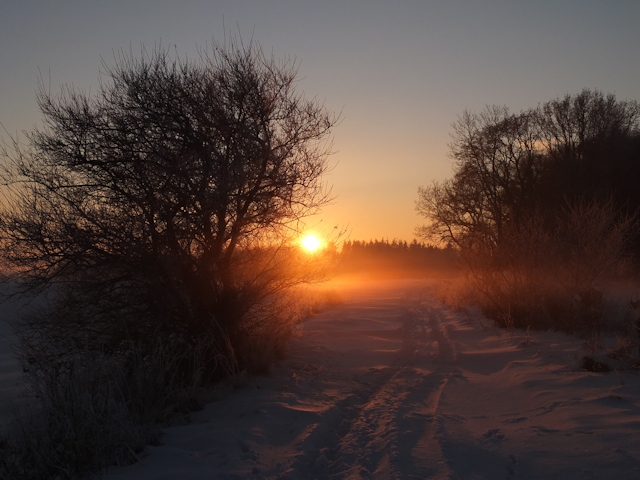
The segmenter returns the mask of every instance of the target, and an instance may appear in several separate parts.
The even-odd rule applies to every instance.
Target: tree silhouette
[[[479,114],[466,112],[454,123],[449,155],[454,161],[454,177],[419,189],[416,209],[431,222],[426,226],[417,228],[419,236],[432,240],[450,242],[463,248],[481,243],[490,250],[499,244],[504,231],[530,221],[534,213],[542,213],[550,224],[569,202],[598,200],[603,205],[613,196],[617,207],[633,214],[640,206],[639,198],[629,181],[630,175],[636,178],[640,164],[640,107],[636,101],[619,101],[612,95],[605,96],[599,91],[583,90],[580,94],[550,101],[541,106],[514,114],[505,107],[488,107]]]
[[[629,256],[634,245],[638,253],[640,236],[636,221],[640,200],[635,181],[640,175],[640,107],[636,101],[618,101],[614,95],[604,95],[598,91],[584,90],[579,94],[553,100],[538,107],[513,114],[505,107],[488,107],[479,114],[466,112],[454,123],[449,155],[454,161],[454,177],[419,189],[416,210],[430,221],[417,229],[417,235],[432,241],[443,242],[456,247],[484,311],[502,325],[555,327],[573,330],[582,322],[593,324],[596,317],[576,319],[572,299],[594,288],[600,288],[630,269]]]
[[[2,255],[23,286],[31,291],[52,290],[54,302],[64,313],[48,324],[63,337],[65,330],[83,328],[93,337],[102,336],[116,344],[122,336],[144,339],[152,332],[167,331],[188,337],[197,335],[216,324],[233,337],[245,315],[276,291],[301,279],[283,269],[284,261],[292,255],[281,247],[297,232],[299,220],[318,211],[330,198],[322,180],[330,150],[330,132],[338,119],[315,100],[309,100],[295,90],[298,63],[266,56],[259,45],[230,39],[225,44],[214,42],[210,52],[202,51],[198,60],[183,60],[160,48],[136,58],[132,53],[120,53],[113,67],[106,66],[98,91],[91,95],[68,86],[53,96],[40,81],[37,99],[45,124],[27,134],[26,146],[16,140],[5,149],[5,198],[0,224]]]

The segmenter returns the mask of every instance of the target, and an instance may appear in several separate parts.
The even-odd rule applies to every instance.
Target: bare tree
[[[481,240],[489,249],[498,244],[503,231],[509,224],[527,216],[536,206],[536,186],[541,174],[540,154],[537,145],[539,138],[533,119],[529,113],[513,114],[505,107],[488,107],[478,115],[465,111],[453,125],[452,141],[449,146],[449,155],[454,162],[455,173],[452,179],[419,189],[416,209],[422,215],[430,219],[430,226],[418,228],[418,235],[432,240],[449,242],[461,247],[475,245]]]
[[[266,56],[259,45],[230,39],[225,44],[214,42],[210,51],[202,51],[198,60],[183,60],[161,48],[137,58],[131,53],[119,53],[113,67],[105,65],[99,88],[93,96],[68,86],[55,96],[40,82],[37,99],[45,124],[27,134],[26,146],[15,142],[5,148],[4,193],[0,224],[2,254],[23,286],[33,291],[54,290],[53,301],[67,314],[66,327],[69,332],[87,331],[94,340],[102,336],[114,344],[123,336],[140,338],[162,329],[190,337],[218,325],[232,337],[247,313],[275,291],[304,279],[305,272],[290,270],[294,250],[285,247],[290,237],[297,235],[302,218],[315,213],[331,199],[321,177],[329,169],[330,133],[338,119],[321,104],[295,91],[298,63]],[[67,333],[58,328],[61,339]]]
[[[558,210],[564,203],[565,197],[573,201],[578,201],[580,197],[605,203],[613,198],[617,208],[633,213],[640,207],[640,198],[635,180],[640,174],[638,158],[640,154],[640,105],[635,101],[618,100],[613,94],[604,95],[601,91],[585,89],[577,95],[569,95],[549,101],[532,111],[540,130],[540,146],[544,154],[547,172],[540,188],[545,210]]]
[[[635,184],[628,179],[636,173],[640,132],[640,106],[636,101],[618,101],[615,96],[585,89],[581,93],[550,101],[536,108],[513,114],[505,107],[488,107],[478,114],[465,111],[453,125],[452,141],[449,146],[449,156],[454,162],[454,176],[450,179],[418,190],[417,212],[431,220],[430,224],[418,229],[418,234],[431,240],[450,242],[457,245],[480,238],[489,243],[498,244],[504,229],[528,220],[534,212],[541,211],[550,223],[554,222],[553,218],[566,204],[566,200],[577,203],[583,196],[587,202],[596,199],[603,204],[614,198],[617,207],[633,214],[638,205]]]
[[[456,246],[479,294],[499,322],[520,322],[523,326],[544,307],[553,322],[564,317],[571,298],[603,284],[628,270],[630,250],[637,241],[636,212],[640,207],[635,185],[629,179],[637,169],[640,140],[640,108],[635,101],[617,101],[614,95],[605,96],[599,91],[584,90],[577,95],[554,100],[536,108],[513,114],[505,107],[488,107],[479,114],[466,112],[454,123],[449,155],[454,161],[453,177],[418,190],[416,210],[430,222],[416,230],[417,235],[432,241],[443,242]]]
[[[547,102],[535,109],[534,113],[540,126],[542,146],[550,158],[577,161],[583,161],[594,146],[601,146],[607,140],[619,141],[623,138],[637,133],[640,126],[640,105],[635,101],[619,101],[613,94],[605,95],[598,90],[584,89],[580,94],[570,95]]]

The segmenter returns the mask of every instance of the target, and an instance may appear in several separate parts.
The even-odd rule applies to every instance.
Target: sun
[[[302,239],[301,242],[304,248],[310,252],[314,251],[319,247],[321,243],[320,241],[316,236],[312,235],[308,235]]]

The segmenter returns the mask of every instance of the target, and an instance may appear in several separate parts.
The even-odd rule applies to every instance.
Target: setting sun
[[[302,239],[302,244],[304,248],[311,252],[311,251],[315,251],[320,245],[321,243],[319,239],[315,236],[313,235],[307,235],[306,237]]]

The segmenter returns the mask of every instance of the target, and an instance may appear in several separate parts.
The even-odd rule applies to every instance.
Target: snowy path
[[[347,301],[304,322],[302,335],[293,342],[290,356],[268,376],[250,378],[242,389],[231,392],[192,415],[190,424],[166,428],[162,446],[148,447],[148,454],[134,466],[110,469],[106,479],[383,479],[541,479],[640,478],[640,378],[635,371],[603,374],[581,372],[576,368],[582,342],[550,331],[528,339],[489,327],[482,329],[479,321],[446,309],[415,282],[395,282],[384,285],[372,283],[356,288],[340,287]]]

